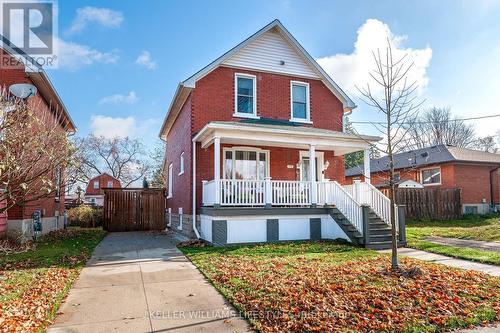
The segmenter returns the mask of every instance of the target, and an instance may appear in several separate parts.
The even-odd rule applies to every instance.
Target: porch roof
[[[370,147],[370,143],[380,141],[380,137],[364,135],[354,135],[341,132],[311,127],[255,123],[247,122],[221,121],[214,121],[207,124],[193,139],[194,142],[201,142],[203,148],[210,146],[213,142],[214,138],[219,137],[221,143],[243,145],[270,146],[304,149],[308,149],[309,145],[313,145],[320,150],[333,150],[337,155],[341,155],[365,149]]]

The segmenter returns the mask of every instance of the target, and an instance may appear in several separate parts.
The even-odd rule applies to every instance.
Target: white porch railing
[[[220,196],[221,200],[220,205],[223,206],[261,206],[265,204],[265,181],[261,180],[244,180],[224,179],[220,179],[220,188],[221,192]]]
[[[362,182],[357,182],[352,185],[345,185],[344,187],[349,194],[357,201],[361,204],[368,205],[372,208],[375,213],[386,223],[390,226],[390,218],[391,210],[390,199],[386,196],[379,190],[370,183]],[[395,221],[398,222],[398,213],[397,206],[394,204]]]
[[[361,205],[352,197],[348,191],[335,181],[328,182],[322,182],[318,183],[318,197],[321,204],[331,205],[335,205],[337,209],[341,212],[358,231],[363,235],[363,214]]]
[[[303,206],[311,204],[311,182],[305,181],[271,181],[272,193],[272,205],[293,206]]]
[[[215,204],[216,200],[216,184],[215,180],[210,180],[212,181],[203,181],[202,192],[203,204],[206,206],[212,206]]]
[[[371,184],[358,182],[352,185],[342,186],[335,181],[321,182],[295,181],[273,180],[267,178],[263,180],[246,180],[222,179],[218,182],[213,181],[203,181],[203,205],[208,206],[218,205],[224,206],[308,206],[314,204],[321,206],[326,205],[335,205],[356,228],[359,232],[363,234],[363,218],[362,205],[369,205],[378,216],[390,226],[390,200]],[[312,186],[316,186],[317,200],[313,203],[312,192]],[[398,220],[396,206],[394,208],[396,224]]]

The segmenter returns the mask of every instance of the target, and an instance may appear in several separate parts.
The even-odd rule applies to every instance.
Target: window
[[[309,94],[309,84],[303,82],[291,81],[291,120],[298,122],[310,122],[310,117]]]
[[[421,170],[421,174],[422,184],[425,185],[437,185],[441,184],[441,179],[440,175],[441,171],[439,167],[437,168],[433,168],[425,169]]]
[[[395,182],[399,182],[401,179],[400,174],[401,173],[398,172],[394,173],[394,180]]]
[[[243,148],[233,148],[229,149],[225,149],[224,154],[223,174],[225,179],[238,179],[259,180],[263,180],[269,173],[269,151],[263,150],[257,148],[253,149]]]
[[[256,109],[256,78],[254,75],[242,74],[235,74],[235,112],[234,116],[242,117],[257,118]]]
[[[184,153],[183,151],[180,155],[180,170],[179,175],[185,174],[184,173]]]
[[[173,164],[171,163],[168,168],[168,194],[167,198],[172,198],[173,196],[173,188],[172,190],[173,184],[173,174],[172,176],[173,168]]]
[[[112,181],[108,181],[107,183],[107,187],[109,188],[113,188],[113,182]]]
[[[99,181],[94,181],[93,184],[93,188],[95,189],[99,189]]]

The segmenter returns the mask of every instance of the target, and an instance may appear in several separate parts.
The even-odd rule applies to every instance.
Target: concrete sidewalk
[[[487,251],[500,252],[500,242],[490,242],[473,240],[453,238],[432,236],[427,238],[424,240],[434,243],[444,245],[459,247],[463,247],[474,248]]]
[[[49,333],[72,332],[245,332],[250,331],[247,322],[239,317],[235,311],[175,246],[176,242],[171,235],[134,232],[126,233],[111,233],[103,240],[82,272],[61,308],[55,322],[49,329]]]
[[[469,270],[474,270],[482,272],[491,275],[496,276],[500,276],[500,267],[498,266],[469,261],[467,260],[458,259],[441,255],[423,251],[409,248],[398,248],[398,254],[422,260],[445,265],[447,266]],[[382,253],[390,253],[391,249],[387,250],[379,251]]]

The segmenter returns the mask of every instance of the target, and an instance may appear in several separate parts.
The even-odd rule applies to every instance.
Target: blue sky
[[[59,1],[59,37],[61,41],[60,68],[47,71],[79,128],[79,135],[85,135],[91,131],[107,135],[126,132],[151,144],[155,141],[162,121],[178,82],[184,79],[277,17],[314,58],[321,58],[334,79],[341,85],[363,80],[363,75],[351,75],[366,65],[363,57],[356,53],[355,44],[366,50],[370,41],[378,41],[383,33],[390,34],[402,52],[411,52],[421,66],[417,78],[422,83],[421,98],[425,98],[427,106],[449,106],[459,116],[476,116],[500,113],[497,98],[500,88],[500,1],[257,1],[247,2],[225,1],[100,1]],[[376,120],[379,116],[362,103],[354,94],[350,94],[359,106],[352,116],[352,120]],[[498,118],[475,122],[480,135],[493,134],[500,128]],[[374,130],[367,127],[359,129],[368,133]]]

